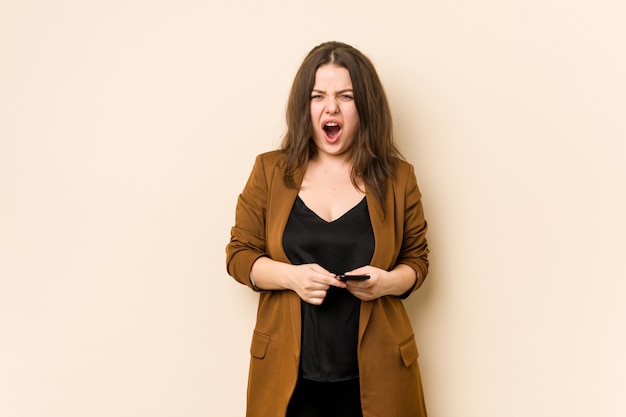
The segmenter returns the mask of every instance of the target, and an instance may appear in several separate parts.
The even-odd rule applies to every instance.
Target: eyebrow
[[[335,94],[339,94],[347,92],[353,92],[353,89],[351,88],[346,88],[348,89],[343,89],[335,92]],[[327,92],[322,90],[316,89],[315,88],[311,91],[314,92],[326,94]]]

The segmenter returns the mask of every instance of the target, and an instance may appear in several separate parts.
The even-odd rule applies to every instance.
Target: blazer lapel
[[[267,248],[268,252],[273,259],[283,262],[289,262],[284,250],[282,243],[283,234],[295,201],[299,191],[299,186],[302,181],[304,172],[300,168],[294,176],[294,180],[298,188],[290,188],[285,185],[282,176],[283,172],[280,166],[276,166],[272,175],[268,180],[268,194],[267,213],[266,236],[270,237],[267,241]]]
[[[275,260],[288,263],[290,262],[284,250],[282,243],[283,234],[301,184],[304,174],[304,169],[298,170],[294,176],[294,180],[298,188],[290,188],[285,185],[283,179],[283,172],[279,164],[268,180],[268,194],[267,213],[266,236],[270,237],[267,241],[267,251],[271,258]],[[292,328],[296,346],[300,346],[301,338],[301,301],[295,292],[290,291],[285,294],[288,298]]]
[[[373,266],[378,266],[381,259],[381,252],[384,245],[384,235],[383,231],[384,215],[383,207],[370,189],[366,187],[366,199],[371,223],[374,235],[375,247],[371,263]],[[360,309],[359,326],[358,339],[360,344],[361,340],[370,318],[374,301],[363,302],[362,300]]]
[[[387,182],[387,188],[383,200],[384,208],[371,190],[372,189],[366,188],[366,195],[371,222],[374,234],[375,244],[374,254],[372,258],[371,265],[385,270],[388,270],[394,266],[395,258],[394,254],[397,248],[395,224],[395,214],[394,210],[395,202],[395,191],[393,182],[390,178]],[[360,340],[368,324],[374,303],[378,300],[367,302],[362,302],[361,305],[359,327],[359,340]]]

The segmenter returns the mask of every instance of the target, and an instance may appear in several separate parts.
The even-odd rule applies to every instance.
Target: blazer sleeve
[[[417,274],[417,279],[414,287],[405,293],[403,298],[409,295],[420,287],[424,281],[428,272],[429,263],[428,258],[429,250],[426,235],[428,227],[424,214],[421,198],[421,193],[419,189],[415,175],[413,166],[411,164],[406,179],[406,184],[404,196],[404,230],[400,252],[396,262],[399,264],[406,264],[413,268]]]
[[[226,247],[226,264],[228,273],[237,281],[253,289],[257,290],[250,278],[251,267],[259,257],[268,256],[266,252],[266,214],[268,194],[268,184],[265,175],[264,161],[262,155],[258,155],[249,178],[242,192],[238,198],[235,215],[235,223],[231,230],[231,238]]]

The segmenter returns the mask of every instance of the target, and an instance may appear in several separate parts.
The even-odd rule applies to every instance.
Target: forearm
[[[385,292],[389,295],[397,296],[401,296],[405,294],[414,287],[417,279],[417,274],[415,270],[406,264],[398,264],[389,272],[389,276],[386,282],[388,287]]]
[[[252,266],[250,276],[258,290],[281,290],[292,289],[291,280],[293,273],[294,266],[290,264],[273,260],[265,256],[257,259]]]

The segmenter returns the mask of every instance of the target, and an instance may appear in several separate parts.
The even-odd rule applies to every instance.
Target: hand
[[[348,291],[358,298],[364,301],[370,301],[385,295],[383,288],[383,284],[386,280],[385,276],[388,272],[378,268],[370,266],[366,266],[345,273],[348,275],[367,275],[371,278],[364,280],[347,280],[346,282]]]
[[[365,266],[345,273],[347,274],[362,275],[369,275],[370,278],[362,281],[352,280],[347,280],[347,289],[356,297],[364,301],[370,301],[388,295],[401,296],[414,286],[417,276],[414,270],[407,265],[399,264],[392,271],[388,271],[372,266]]]
[[[293,274],[290,287],[304,301],[311,304],[318,305],[322,304],[329,288],[332,286],[343,288],[347,287],[346,283],[342,282],[333,274],[316,264],[306,264],[294,266],[295,273]]]

